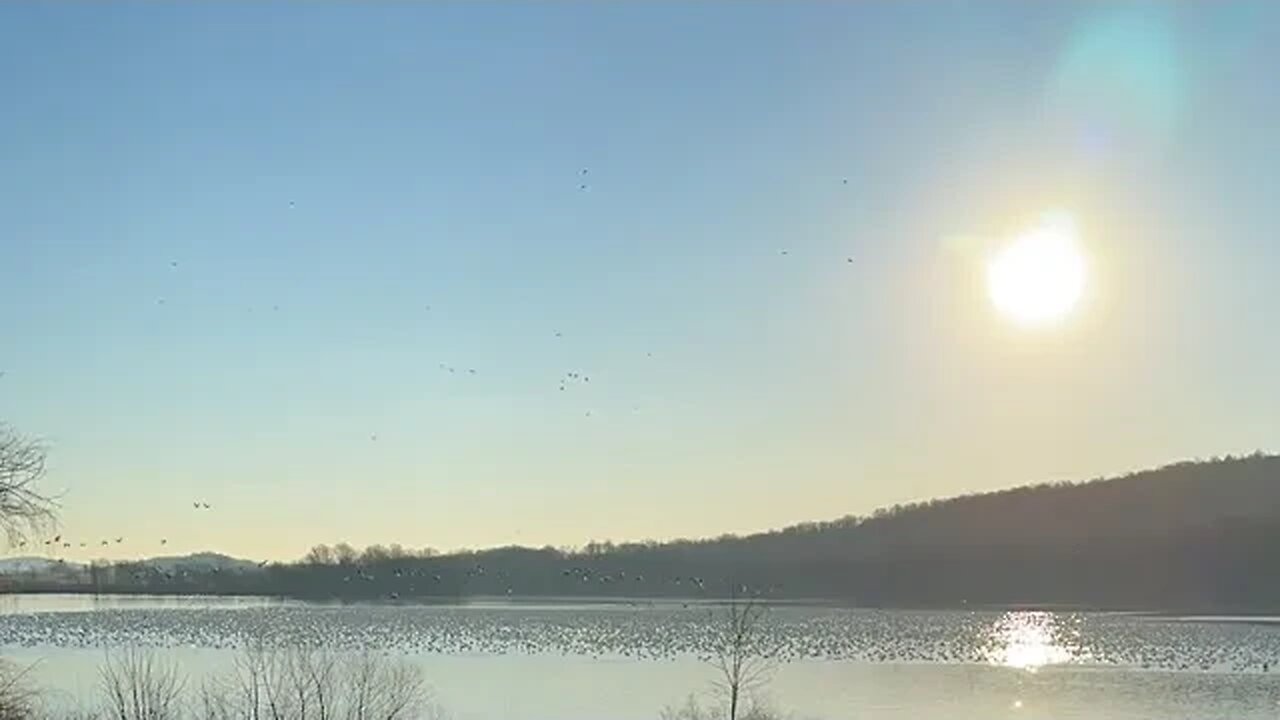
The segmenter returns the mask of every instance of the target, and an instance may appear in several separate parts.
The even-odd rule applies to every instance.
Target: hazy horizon
[[[869,517],[881,510],[887,510],[895,506],[908,506],[932,500],[949,500],[968,494],[963,492],[953,495],[907,499],[890,505],[803,519],[774,526],[696,534],[661,537],[592,537],[570,542],[546,543],[513,542],[487,545],[445,547],[429,545],[411,545],[395,540],[372,543],[353,542],[346,538],[317,539],[296,556],[267,557],[266,560],[287,562],[301,560],[307,551],[319,545],[332,546],[346,544],[359,551],[371,546],[398,547],[410,552],[429,550],[442,555],[476,552],[512,547],[580,551],[592,543],[611,543],[615,545],[652,542],[663,543],[708,540],[729,535],[741,537],[787,529],[813,522],[820,523],[840,520],[850,516]],[[116,544],[113,538],[105,538],[107,545],[88,543],[86,548],[56,549],[44,547],[36,537],[21,546],[10,546],[6,556],[16,560],[35,559],[52,560],[73,556],[76,561],[85,562],[96,560],[158,559],[199,555],[223,555],[237,559],[257,561],[259,556],[239,555],[213,547],[171,551],[166,537],[164,544],[150,551],[135,542]],[[1247,454],[1178,459],[1148,467],[1130,469],[1087,478],[1055,478],[975,491],[980,494],[1027,487],[1033,487],[1060,482],[1082,483],[1113,480],[1139,473],[1153,472],[1185,463],[1199,463],[1264,454],[1269,457],[1280,457],[1280,454],[1256,450]],[[54,525],[48,534],[61,536],[64,540],[78,540],[64,533],[61,525]],[[108,552],[97,552],[105,547]]]
[[[1269,311],[1280,305],[1274,225],[1280,96],[1267,68],[1280,67],[1280,7],[1272,4],[1124,5],[942,4],[926,15],[900,5],[521,5],[116,6],[33,4],[0,6],[0,58],[9,108],[0,115],[0,235],[0,421],[49,444],[48,489],[62,492],[61,533],[77,543],[67,558],[94,558],[101,538],[126,537],[106,558],[220,552],[239,557],[295,559],[318,542],[441,548],[561,545],[753,532],[926,499],[1042,482],[1112,476],[1192,458],[1273,450],[1280,414],[1280,345]],[[1008,301],[990,277],[1001,247],[1066,217],[1081,269],[1058,297],[1038,298],[1016,262]]]

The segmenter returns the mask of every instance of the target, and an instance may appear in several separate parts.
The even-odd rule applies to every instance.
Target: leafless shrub
[[[200,689],[199,696],[201,717],[207,720],[271,719],[288,717],[281,705],[285,698],[281,695],[284,684],[278,655],[264,650],[260,645],[243,651],[236,656],[232,669],[224,675],[207,680]]]
[[[750,703],[739,715],[740,720],[782,720],[785,716],[774,708],[767,704],[757,699],[752,699]]]
[[[326,650],[299,648],[279,651],[265,650],[259,647],[242,652],[231,672],[206,684],[200,691],[200,704],[205,720],[405,720],[440,716],[439,709],[430,704],[430,692],[421,671],[405,660],[388,658],[370,653],[343,657]]]
[[[430,690],[420,669],[407,660],[374,654],[340,655],[328,650],[311,648],[268,650],[259,646],[238,653],[231,670],[204,683],[193,693],[186,692],[188,685],[176,665],[161,660],[153,651],[134,648],[109,654],[99,671],[99,686],[102,696],[97,710],[66,710],[54,715],[42,712],[38,689],[26,680],[31,667],[22,668],[0,661],[0,720],[32,720],[36,718],[75,718],[79,720],[356,720],[443,720],[447,715],[430,701]]]
[[[686,699],[684,704],[680,706],[668,706],[660,711],[660,720],[719,720],[722,714],[719,709],[701,704],[696,695],[690,694]]]
[[[39,710],[39,692],[29,677],[32,665],[20,666],[8,661],[0,661],[0,720],[26,720],[37,715]]]
[[[666,707],[659,713],[660,720],[720,720],[728,715],[729,709],[726,705],[702,704],[695,695],[690,694],[683,705]],[[782,720],[785,716],[768,705],[753,699],[746,706],[738,711],[738,720]]]
[[[353,699],[346,716],[347,720],[396,720],[402,718],[419,717],[427,708],[429,692],[421,671],[404,661],[391,661],[366,653],[353,660],[348,669],[348,691]]]
[[[175,720],[182,715],[181,703],[186,682],[175,665],[160,660],[154,652],[133,647],[117,654],[108,654],[107,660],[100,669],[100,686],[104,696],[104,714],[115,720]]]

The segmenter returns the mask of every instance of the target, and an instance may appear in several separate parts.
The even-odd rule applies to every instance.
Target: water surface
[[[225,670],[238,650],[250,645],[327,647],[346,652],[371,651],[405,656],[424,667],[441,703],[457,718],[479,720],[506,718],[654,718],[661,707],[706,689],[713,676],[703,657],[715,632],[716,606],[675,602],[570,603],[488,601],[465,605],[317,604],[263,598],[32,596],[9,596],[0,601],[0,645],[7,656],[36,664],[34,675],[68,699],[89,696],[105,649],[133,645],[151,647],[179,663],[194,678]],[[803,718],[1036,718],[1145,719],[1276,718],[1280,711],[1280,628],[1271,622],[1234,622],[1235,618],[1181,618],[1099,613],[870,611],[834,607],[785,605],[770,608],[764,641],[778,660],[767,694],[774,703]]]

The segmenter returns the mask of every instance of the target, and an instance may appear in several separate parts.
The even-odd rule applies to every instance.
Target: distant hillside
[[[1077,604],[1116,607],[1280,607],[1280,580],[1270,571],[1280,544],[1280,458],[1258,454],[1251,457],[1180,463],[1113,479],[1040,485],[890,508],[868,517],[809,524],[690,549],[703,557],[732,549],[739,574],[766,578],[797,562],[799,571],[790,573],[792,591],[854,598],[871,604],[934,604],[997,603]]]
[[[146,565],[163,571],[176,572],[184,571],[201,573],[210,571],[216,568],[221,571],[255,572],[259,569],[256,563],[217,553],[205,552],[188,555],[159,557],[142,560],[139,564]]]
[[[1269,570],[1280,547],[1280,457],[1258,456],[1181,463],[1113,479],[1040,485],[883,509],[868,517],[848,517],[747,536],[661,543],[593,544],[574,554],[550,549],[506,548],[436,557],[388,556],[386,548],[372,548],[364,554],[319,547],[308,563],[270,568],[270,585],[282,593],[305,596],[390,597],[492,595],[715,596],[743,586],[773,597],[824,598],[876,606],[1072,605],[1117,608],[1280,608],[1280,577]]]
[[[249,571],[258,569],[257,564],[251,561],[240,559],[217,553],[203,552],[188,555],[157,557],[132,561],[132,564],[146,565],[163,570],[175,570],[206,571],[215,567],[224,570],[236,570]],[[0,574],[31,573],[62,569],[84,570],[88,564],[46,557],[28,556],[29,557],[0,558]]]
[[[442,576],[425,587],[465,594],[512,594],[671,595],[723,594],[732,585],[747,585],[778,596],[832,598],[872,605],[1072,604],[1109,607],[1280,607],[1280,578],[1270,570],[1280,549],[1280,457],[1258,455],[1202,462],[1186,462],[1108,480],[1040,485],[890,508],[866,517],[849,517],[747,536],[663,543],[588,546],[585,552],[567,555],[552,550],[498,549],[465,556],[375,562],[376,567],[411,567]],[[310,581],[352,592],[420,594],[424,585],[382,575],[355,585],[296,568],[279,570],[301,591],[324,591]]]
[[[1280,610],[1280,574],[1272,571],[1280,551],[1280,457],[1258,455],[1178,464],[1112,479],[1040,485],[889,508],[867,517],[848,517],[746,536],[658,543],[592,543],[579,552],[514,547],[440,556],[420,556],[378,546],[360,553],[346,546],[316,548],[303,563],[269,566],[262,572],[116,573],[113,589],[122,591],[267,593],[305,597],[406,599],[487,595],[673,597],[721,597],[734,588],[778,598],[823,598],[873,606],[1065,605],[1102,608]]]
[[[25,587],[43,589],[76,589],[82,586],[86,589],[100,590],[104,584],[113,587],[118,584],[135,585],[145,579],[199,578],[224,573],[241,575],[261,573],[261,568],[255,563],[215,553],[198,553],[193,555],[161,557],[114,563],[96,562],[84,563],[44,557],[0,558],[0,577],[9,580],[9,590]]]
[[[67,568],[80,569],[80,564],[68,562],[61,563],[55,559],[31,556],[33,557],[0,558],[0,576],[49,573],[66,570]]]

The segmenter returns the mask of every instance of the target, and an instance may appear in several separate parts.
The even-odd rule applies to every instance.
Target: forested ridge
[[[1181,463],[1110,479],[1044,484],[892,507],[865,517],[850,516],[745,536],[638,543],[591,543],[578,550],[510,547],[443,555],[376,546],[359,551],[346,545],[316,547],[302,561],[247,570],[161,574],[141,565],[118,564],[94,581],[101,590],[257,592],[301,597],[404,600],[477,596],[718,597],[733,588],[776,598],[827,599],[870,606],[971,607],[985,605],[1039,605],[1161,609],[1280,609],[1280,576],[1274,569],[1280,546],[1280,457],[1257,455]]]

